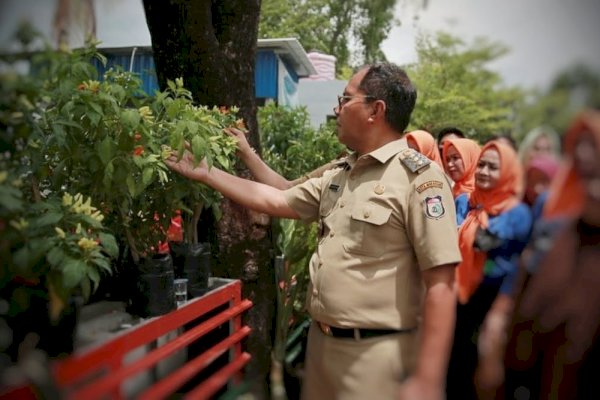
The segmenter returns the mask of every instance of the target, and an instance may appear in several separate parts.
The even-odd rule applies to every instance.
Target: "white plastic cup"
[[[174,287],[175,299],[177,306],[178,307],[179,307],[184,304],[187,300],[187,285],[188,279],[184,278],[180,278],[182,279],[175,279],[174,282]]]

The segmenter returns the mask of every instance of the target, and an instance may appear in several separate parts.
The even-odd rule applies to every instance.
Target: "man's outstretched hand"
[[[181,159],[178,162],[177,152],[172,152],[164,161],[167,166],[172,170],[190,179],[202,182],[204,182],[208,174],[208,167],[204,158],[195,168],[194,165],[194,155],[186,149]]]

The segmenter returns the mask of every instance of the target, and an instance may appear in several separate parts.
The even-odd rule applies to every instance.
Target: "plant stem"
[[[193,245],[198,243],[198,234],[197,225],[199,221],[204,205],[204,203],[203,202],[199,202],[195,207],[193,216],[191,220],[191,224],[190,229],[193,229],[191,235]]]
[[[125,231],[126,238],[129,245],[132,257],[135,264],[138,264],[140,259],[139,253],[135,244],[135,241],[133,236],[129,228],[129,224],[124,222],[127,220],[126,215],[122,209],[119,209],[123,223],[123,224]]]
[[[39,184],[37,180],[34,176],[32,176],[31,181],[31,186],[33,198],[36,203],[41,201],[41,195],[39,191]]]

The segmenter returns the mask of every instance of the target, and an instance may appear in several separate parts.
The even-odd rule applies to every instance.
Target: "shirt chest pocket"
[[[389,222],[392,211],[390,208],[375,204],[358,205],[352,210],[349,230],[347,238],[344,242],[344,247],[347,252],[357,254],[374,257],[378,257],[385,253],[388,249],[390,240],[394,240],[393,233]]]

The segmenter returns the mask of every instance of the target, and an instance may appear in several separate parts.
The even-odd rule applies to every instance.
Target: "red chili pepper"
[[[134,156],[140,156],[144,151],[144,147],[140,145],[141,146],[136,146],[134,149],[134,153],[133,151]]]

